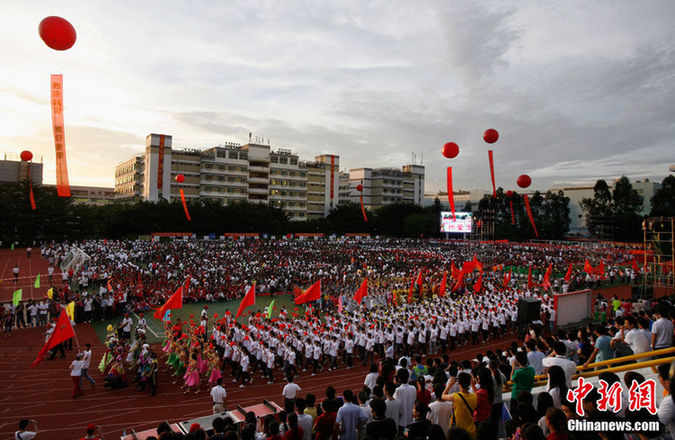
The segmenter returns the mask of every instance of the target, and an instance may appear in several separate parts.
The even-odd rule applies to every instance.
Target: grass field
[[[226,309],[235,315],[242,299],[232,300],[234,301],[206,303],[204,302],[184,304],[182,309],[172,310],[171,316],[173,321],[180,317],[183,321],[189,321],[191,315],[194,315],[193,321],[198,322],[203,306],[207,304],[209,313],[209,330],[216,314],[220,317],[224,316]],[[154,311],[147,311],[144,316],[148,323],[148,328],[146,335],[149,343],[152,344],[163,342],[164,334],[162,322],[152,317]],[[292,295],[274,295],[274,306],[278,309],[273,311],[272,318],[276,318],[281,307],[285,305],[290,314],[292,313],[295,306]],[[101,342],[105,342],[106,330],[107,326],[111,324],[116,328],[123,318],[122,315],[109,320],[94,322],[92,324]],[[255,305],[248,308],[243,312],[251,311],[251,313],[264,312],[272,300],[268,295],[263,297],[256,297],[256,301]],[[134,329],[139,319],[137,314],[132,314],[132,318],[134,322]],[[245,322],[246,317],[243,315],[239,318],[239,322]],[[300,306],[298,313],[304,313],[304,307]]]

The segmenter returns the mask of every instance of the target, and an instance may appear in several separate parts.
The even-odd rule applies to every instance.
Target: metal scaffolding
[[[642,224],[644,235],[644,245],[643,264],[645,268],[645,275],[643,278],[643,290],[657,288],[664,289],[666,293],[675,293],[675,277],[674,273],[675,251],[674,241],[675,237],[675,217],[646,217]]]

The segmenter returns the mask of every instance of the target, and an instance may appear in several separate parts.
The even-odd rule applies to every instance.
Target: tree
[[[594,198],[584,198],[581,203],[582,210],[586,213],[587,219],[586,225],[592,237],[603,238],[612,238],[613,209],[612,204],[612,195],[606,182],[604,179],[599,179],[594,186]]]
[[[666,177],[661,183],[661,187],[654,195],[651,199],[651,209],[650,216],[659,217],[659,216],[666,217],[675,217],[675,177],[671,174]]]

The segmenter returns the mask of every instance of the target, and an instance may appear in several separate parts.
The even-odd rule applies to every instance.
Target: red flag
[[[319,280],[311,286],[301,294],[295,298],[295,304],[302,304],[320,299],[321,295],[321,281]]]
[[[362,300],[368,293],[367,282],[367,278],[364,278],[363,282],[357,291],[355,292],[354,299],[357,303],[361,304]]]
[[[473,263],[475,269],[482,273],[483,271],[483,264],[479,261],[478,260],[476,254],[474,254]]]
[[[462,272],[458,269],[456,267],[453,260],[453,262],[451,264],[451,277],[456,280],[457,280],[462,276]]]
[[[33,368],[41,361],[44,359],[49,351],[57,345],[75,336],[70,320],[67,315],[65,309],[62,309],[53,331],[48,340],[37,356],[32,365]]]
[[[584,272],[586,272],[588,274],[593,274],[595,273],[594,269],[588,260],[589,259],[585,259],[584,266]]]
[[[542,285],[543,288],[551,288],[550,277],[552,273],[552,263],[550,263],[545,273],[544,278]]]
[[[163,319],[166,311],[172,309],[177,309],[182,308],[183,290],[183,286],[180,286],[175,292],[162,306],[157,309],[153,315],[154,318],[159,320]]]
[[[413,291],[415,283],[415,277],[413,276],[409,290],[408,297],[408,303],[412,302]]]
[[[507,288],[510,282],[510,280],[512,276],[512,269],[510,269],[508,274],[505,274],[504,277],[503,284],[504,288]]]
[[[255,304],[255,284],[251,286],[251,287],[245,296],[242,300],[238,309],[235,319],[239,317],[246,308]]]
[[[113,291],[112,282],[111,284],[111,279],[109,279],[107,283],[107,288],[109,292],[112,292]]]
[[[482,290],[482,274],[481,274],[478,279],[476,283],[474,285],[474,289],[475,293],[480,293]]]
[[[569,283],[573,272],[573,265],[571,262],[566,273],[564,280],[567,283]]]
[[[447,283],[447,271],[445,271],[444,274],[443,279],[442,279],[438,295],[440,296],[438,297],[444,297],[445,295]]]
[[[424,279],[423,274],[423,270],[420,270],[416,282],[417,285],[420,286],[420,290],[423,286],[423,283]]]
[[[532,279],[532,270],[531,265],[528,270],[527,284],[527,288],[530,289],[535,286]]]
[[[600,262],[600,263],[595,269],[595,273],[600,277],[603,279],[606,279],[605,274],[604,260],[602,258]]]
[[[631,263],[632,269],[632,270],[637,273],[639,272],[639,268],[637,263],[635,259],[632,259]]]

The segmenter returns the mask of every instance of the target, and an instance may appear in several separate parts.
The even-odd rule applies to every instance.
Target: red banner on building
[[[165,136],[163,135],[159,135],[159,146],[158,165],[158,169],[157,188],[161,190],[163,183],[163,160],[164,156]]]
[[[53,131],[55,143],[55,150],[56,180],[57,192],[59,197],[71,197],[67,168],[65,141],[63,94],[63,80],[62,75],[51,75],[51,104]]]
[[[332,200],[334,197],[334,174],[335,160],[335,156],[331,154],[331,166],[330,187],[330,199]]]

